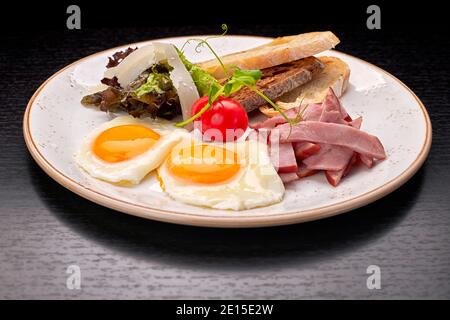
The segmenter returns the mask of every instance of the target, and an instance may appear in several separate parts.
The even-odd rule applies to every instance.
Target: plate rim
[[[154,39],[122,45],[97,52],[70,63],[56,72],[41,84],[29,100],[23,116],[23,135],[28,150],[33,158],[45,173],[64,187],[87,200],[120,212],[148,219],[171,223],[194,226],[207,227],[236,228],[263,227],[286,225],[322,219],[344,213],[361,207],[371,203],[385,196],[399,188],[405,183],[418,171],[425,161],[430,151],[432,140],[432,127],[430,118],[424,104],[410,88],[395,76],[381,68],[360,58],[335,50],[340,54],[357,60],[378,70],[398,83],[410,93],[420,106],[426,123],[425,139],[421,149],[416,158],[401,174],[382,185],[359,196],[333,204],[303,211],[241,217],[232,216],[226,217],[222,216],[214,217],[189,213],[183,213],[138,205],[106,195],[82,185],[59,171],[42,155],[32,137],[29,122],[29,115],[35,99],[48,83],[65,70],[83,61],[112,50],[127,46],[132,46],[155,41],[192,37],[205,37],[205,35],[194,35]],[[245,37],[265,39],[269,40],[274,38],[248,35],[227,35],[227,37]]]

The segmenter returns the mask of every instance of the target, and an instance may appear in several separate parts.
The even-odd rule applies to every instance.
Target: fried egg
[[[127,116],[121,116],[103,124],[92,132],[85,140],[76,157],[76,163],[91,176],[111,183],[123,185],[130,184],[137,184],[150,172],[158,167],[164,160],[176,144],[180,142],[183,136],[189,134],[185,129],[176,129],[171,122],[160,119],[151,120],[147,119],[142,120]]]
[[[204,144],[185,139],[174,148],[158,170],[158,176],[161,186],[171,198],[189,204],[220,209],[241,210],[270,205],[281,201],[285,191],[284,186],[270,160],[267,145],[253,140],[223,144]]]

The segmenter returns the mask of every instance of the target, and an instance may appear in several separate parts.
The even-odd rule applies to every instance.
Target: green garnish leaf
[[[244,86],[252,86],[256,85],[256,83],[261,77],[261,70],[243,70],[236,68],[234,73],[230,80],[226,83],[224,87],[225,87],[224,92],[225,96],[228,96],[240,90]]]
[[[214,101],[212,100],[217,94],[219,92],[224,90],[224,87],[223,87],[219,85],[213,85],[215,86],[211,86],[208,96],[209,97],[208,102],[211,106]]]
[[[234,79],[230,79],[224,86],[224,94],[225,96],[229,96],[233,93],[241,89],[242,87],[242,83],[239,82]]]
[[[261,79],[262,75],[261,71],[256,69],[254,70],[244,70],[237,68],[236,67],[233,77],[248,85],[255,85],[257,81]]]

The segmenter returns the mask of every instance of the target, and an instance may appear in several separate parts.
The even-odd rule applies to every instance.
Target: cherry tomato
[[[211,140],[222,142],[235,140],[242,136],[248,126],[248,117],[247,113],[240,103],[230,98],[221,97],[215,101],[211,107],[195,121],[201,121],[201,130],[205,138]],[[208,97],[206,96],[197,100],[194,104],[192,110],[193,115],[199,112],[208,102]]]

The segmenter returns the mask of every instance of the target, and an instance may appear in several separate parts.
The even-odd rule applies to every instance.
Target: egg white
[[[157,170],[162,187],[171,198],[189,204],[219,209],[242,210],[271,205],[280,202],[283,198],[285,190],[284,186],[279,176],[271,163],[267,145],[256,141],[249,140],[244,142],[228,143],[223,146],[231,150],[238,154],[238,158],[242,160],[241,167],[237,174],[226,181],[212,184],[205,184],[188,181],[172,175],[167,168],[167,159]]]
[[[138,184],[149,173],[160,165],[170,152],[174,145],[181,141],[182,137],[190,134],[184,129],[178,129],[174,127],[173,123],[162,119],[138,119],[131,116],[121,116],[103,124],[91,132],[85,139],[83,144],[75,157],[76,163],[92,177],[112,183],[124,185],[131,184]],[[104,161],[95,155],[92,150],[92,146],[99,134],[108,129],[114,127],[122,125],[141,125],[151,129],[160,135],[160,139],[147,151],[135,157],[123,161],[112,163]]]

